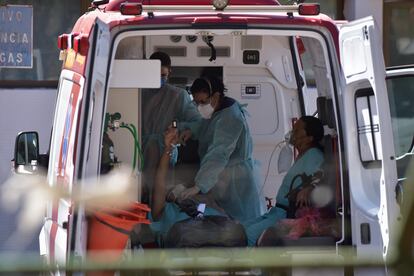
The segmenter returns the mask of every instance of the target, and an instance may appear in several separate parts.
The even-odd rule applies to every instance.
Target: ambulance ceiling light
[[[228,0],[213,0],[213,5],[215,9],[219,11],[223,11],[227,6],[228,4]]]
[[[320,5],[317,3],[303,3],[298,5],[298,11],[299,15],[319,15],[320,13]]]
[[[186,38],[187,42],[192,43],[196,42],[198,38],[197,36],[191,35],[187,35]]]
[[[177,35],[172,35],[171,37],[170,35],[170,40],[175,43],[177,43],[181,41],[182,37],[183,36]]]
[[[120,11],[122,15],[141,15],[142,11],[142,4],[140,3],[131,3],[125,2],[120,5]]]

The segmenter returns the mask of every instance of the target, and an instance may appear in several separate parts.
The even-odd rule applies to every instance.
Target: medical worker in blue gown
[[[234,99],[224,96],[224,87],[223,82],[215,78],[199,78],[194,81],[191,87],[191,93],[203,120],[198,123],[190,125],[188,130],[181,133],[180,137],[184,140],[190,138],[198,140],[199,144],[200,168],[194,180],[195,185],[182,193],[183,199],[199,193],[210,194],[221,208],[233,219],[243,222],[259,216],[261,212],[262,207],[257,186],[257,179],[252,156],[252,140],[243,107]]]
[[[154,52],[149,59],[157,59],[161,61],[161,87],[157,89],[143,89],[141,98],[142,102],[142,128],[144,164],[144,181],[143,202],[150,202],[153,180],[157,166],[163,150],[163,133],[171,124],[172,120],[177,120],[179,124],[182,122],[194,122],[202,119],[192,101],[190,95],[184,90],[174,86],[168,83],[168,78],[171,72],[171,59],[165,52]]]
[[[187,214],[181,210],[175,202],[181,198],[179,194],[171,196],[170,195],[173,191],[167,189],[167,183],[168,171],[170,167],[170,161],[172,145],[178,143],[178,136],[177,129],[171,128],[165,132],[164,147],[156,173],[152,195],[152,200],[150,218],[152,222],[150,226],[151,230],[155,233],[157,237],[161,238],[166,236],[169,230],[175,223],[190,218]],[[202,195],[196,195],[191,198],[196,202],[207,204],[203,215],[211,215],[226,216],[220,208],[213,202],[206,197],[202,197]]]
[[[311,116],[303,116],[294,125],[291,137],[290,142],[298,151],[298,155],[297,159],[285,176],[276,196],[276,203],[285,206],[289,205],[288,199],[284,196],[288,194],[292,180],[296,175],[304,173],[308,175],[312,175],[319,171],[324,160],[324,156],[320,144],[320,142],[324,135],[324,131],[323,126],[319,119]],[[257,240],[263,231],[270,227],[275,225],[280,219],[286,218],[286,211],[278,207],[273,207],[265,214],[251,221],[244,223],[245,228],[248,239],[248,245],[252,246],[256,244]],[[301,190],[297,197],[297,206],[307,206],[310,202],[310,195],[312,191],[312,186]],[[293,184],[293,189],[301,184],[301,178],[299,176]]]

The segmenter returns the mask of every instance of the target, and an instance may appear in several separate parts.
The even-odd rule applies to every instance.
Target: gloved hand
[[[179,140],[180,144],[185,145],[186,145],[186,142],[191,138],[192,134],[191,130],[190,129],[186,129],[182,131],[179,135]]]
[[[181,193],[181,197],[182,199],[186,199],[191,197],[199,193],[200,192],[200,188],[196,187],[198,186],[194,186],[192,187],[187,189]]]
[[[177,203],[181,211],[186,213],[189,216],[193,218],[198,217],[196,216],[200,213],[198,210],[198,203],[192,199],[185,199],[181,201],[180,201]]]

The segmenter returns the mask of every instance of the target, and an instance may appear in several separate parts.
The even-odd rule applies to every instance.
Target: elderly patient
[[[319,171],[324,160],[323,152],[320,143],[324,135],[323,126],[319,119],[311,116],[303,116],[294,125],[290,143],[297,149],[298,153],[297,159],[285,176],[276,196],[277,207],[272,208],[265,214],[244,224],[248,240],[248,245],[253,246],[263,231],[272,226],[282,219],[286,218],[286,210],[277,206],[289,206],[288,200],[285,196],[290,192],[291,182],[294,189],[302,184],[302,179],[296,176],[301,174],[312,175]],[[302,207],[309,205],[310,201],[310,196],[314,186],[308,186],[300,191],[297,196],[297,206]]]
[[[150,227],[156,234],[162,237],[166,235],[168,231],[176,222],[184,220],[191,217],[185,212],[183,212],[178,204],[181,200],[179,187],[177,187],[173,190],[167,188],[167,179],[169,167],[171,150],[173,145],[177,143],[178,139],[177,129],[171,128],[164,133],[164,150],[160,159],[154,182],[152,197],[152,201],[150,218],[153,222]],[[197,203],[206,203],[206,208],[203,215],[211,215],[226,216],[222,210],[216,205],[214,201],[209,198],[209,195],[196,195],[191,197],[191,200]]]

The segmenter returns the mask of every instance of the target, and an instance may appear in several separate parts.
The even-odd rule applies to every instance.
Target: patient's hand
[[[311,205],[311,194],[313,190],[314,187],[312,186],[307,186],[298,192],[296,200],[296,206],[299,207],[307,207]]]
[[[176,128],[168,128],[164,133],[164,143],[165,147],[167,150],[171,149],[171,145],[176,144],[177,144],[178,140],[178,132]]]

